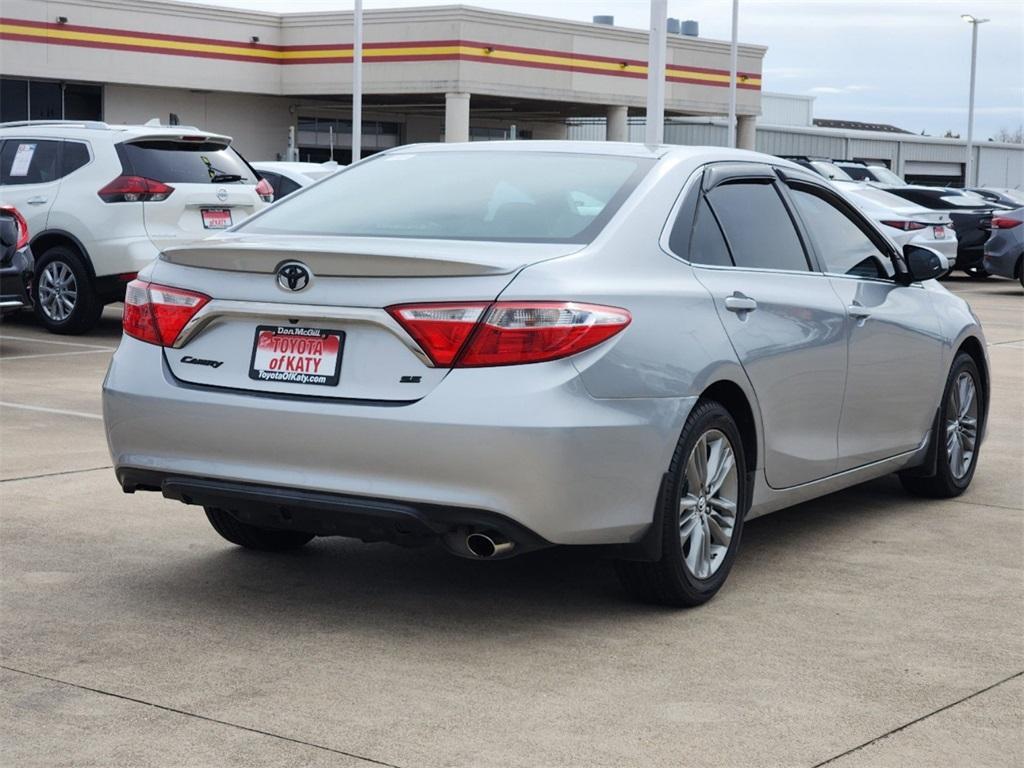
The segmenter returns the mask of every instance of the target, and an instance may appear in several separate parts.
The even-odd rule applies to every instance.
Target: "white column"
[[[651,20],[649,38],[647,83],[647,98],[645,142],[654,145],[663,143],[664,133],[664,116],[667,32],[667,0],[651,0]]]
[[[756,146],[756,116],[750,115],[740,115],[737,120],[737,149],[755,150]]]
[[[973,136],[975,93],[975,85],[977,54],[978,28],[980,21],[974,19],[972,23],[972,37],[968,120],[966,144],[966,160],[964,174],[964,187],[969,187],[975,184],[974,175],[974,159]]]
[[[445,93],[445,124],[444,129],[446,142],[465,142],[469,140],[470,93]]]
[[[626,142],[629,140],[628,117],[628,108],[625,106],[610,106],[607,110],[607,122],[606,141]]]

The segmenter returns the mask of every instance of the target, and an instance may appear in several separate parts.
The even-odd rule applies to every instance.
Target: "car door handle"
[[[859,319],[865,319],[871,316],[871,310],[858,304],[854,304],[847,307],[848,314],[852,317]]]
[[[758,305],[754,299],[744,296],[734,295],[726,298],[724,301],[725,308],[729,311],[739,313],[749,312],[757,309]]]
[[[41,196],[36,196],[27,200],[26,203],[30,205],[39,205],[47,203],[48,198]]]

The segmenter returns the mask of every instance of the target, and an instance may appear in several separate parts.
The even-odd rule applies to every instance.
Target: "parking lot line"
[[[58,345],[80,347],[97,350],[101,349],[106,350],[113,350],[115,347],[105,345],[87,344],[77,342],[61,341],[31,337],[16,336],[5,334],[0,334],[0,340],[21,341],[26,342]]]
[[[108,347],[103,349],[94,349],[80,350],[69,352],[63,352],[28,354],[0,357],[3,362],[15,360],[48,357],[96,354],[104,352],[112,352],[113,350]]]
[[[0,669],[95,694],[112,697],[120,700],[143,705],[171,713],[241,730],[344,756],[363,762],[388,768],[401,768],[394,764],[327,746],[265,730],[207,716],[170,706],[64,680],[0,664]]]
[[[17,409],[47,413],[61,415],[67,415],[96,420],[102,420],[102,415],[70,410],[59,409],[15,403],[4,401],[0,401],[0,407],[7,407]]]

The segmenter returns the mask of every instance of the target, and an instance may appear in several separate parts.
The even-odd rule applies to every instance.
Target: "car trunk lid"
[[[165,355],[170,372],[183,383],[271,395],[320,397],[394,403],[413,401],[426,396],[444,377],[448,369],[433,367],[422,350],[385,309],[392,305],[409,303],[495,300],[522,266],[569,254],[582,246],[340,237],[273,237],[227,233],[211,240],[166,251],[149,278],[155,282],[202,292],[212,297]],[[278,279],[280,265],[296,263],[308,270],[308,283],[292,291],[286,278]]]
[[[169,185],[174,190],[162,200],[147,199],[143,204],[143,216],[147,234],[157,247],[162,249],[198,240],[238,223],[263,207],[264,203],[256,191],[257,176],[240,155],[231,148],[226,137],[187,134],[183,135],[169,134],[138,138],[118,144],[118,151],[125,174],[153,180]]]

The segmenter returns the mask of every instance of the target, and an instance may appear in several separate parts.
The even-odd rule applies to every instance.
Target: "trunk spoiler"
[[[303,263],[318,277],[445,277],[511,274],[532,263],[573,253],[583,247],[578,244],[553,244],[345,237],[243,236],[230,234],[164,250],[160,258],[167,262],[184,266],[248,273],[273,274],[283,262],[295,260]]]

